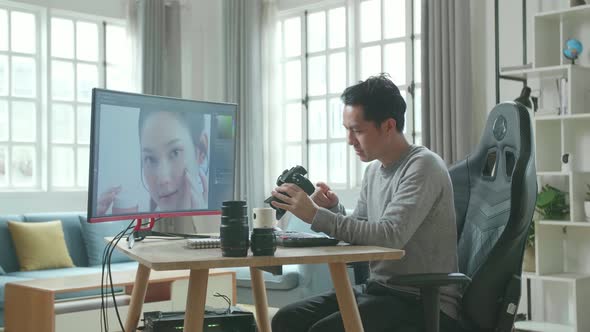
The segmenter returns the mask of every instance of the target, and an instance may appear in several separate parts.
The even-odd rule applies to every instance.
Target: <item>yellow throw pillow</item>
[[[21,271],[28,271],[57,268],[74,267],[74,265],[67,248],[60,220],[46,222],[20,222],[8,221],[7,224],[13,240]]]

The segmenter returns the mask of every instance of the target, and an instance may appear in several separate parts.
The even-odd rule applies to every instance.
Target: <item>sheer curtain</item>
[[[265,131],[263,105],[263,86],[262,81],[263,69],[261,55],[267,51],[262,47],[263,43],[262,32],[262,19],[263,5],[261,0],[244,1],[240,0],[226,0],[224,4],[224,16],[226,21],[225,40],[226,101],[238,103],[238,120],[235,179],[236,199],[247,201],[249,210],[255,207],[265,207],[264,198],[270,191],[264,185],[265,163],[264,143]]]
[[[282,115],[280,103],[282,90],[281,85],[282,80],[280,75],[281,71],[279,62],[280,58],[279,35],[279,31],[277,31],[277,24],[278,12],[276,0],[263,0],[262,5],[262,40],[261,45],[262,51],[261,55],[262,67],[262,96],[264,153],[265,157],[264,164],[264,182],[265,194],[270,194],[270,192],[276,185],[276,179],[282,170],[282,162],[283,132],[281,132],[282,124]],[[281,222],[288,220],[285,216],[279,223],[279,227],[284,228],[286,225]]]
[[[472,105],[471,100],[471,62],[470,39],[470,25],[470,7],[469,0],[422,0],[422,69],[422,122],[423,144],[438,154],[449,164],[462,159],[469,153],[472,147],[471,132]]]

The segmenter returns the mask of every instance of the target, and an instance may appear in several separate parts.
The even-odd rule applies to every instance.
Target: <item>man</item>
[[[315,193],[310,197],[295,184],[285,184],[275,189],[272,195],[286,203],[272,202],[274,206],[288,210],[302,220],[311,224],[311,228],[352,244],[403,248],[407,255],[399,261],[370,261],[371,276],[366,284],[354,289],[365,332],[384,331],[395,331],[405,326],[421,326],[422,310],[415,288],[394,286],[388,282],[395,276],[418,273],[448,273],[457,271],[456,229],[452,186],[446,166],[438,156],[426,148],[409,144],[403,135],[405,103],[397,87],[383,73],[347,88],[340,97],[344,103],[343,124],[347,131],[347,140],[363,162],[377,161],[368,165],[362,183],[360,196],[352,216],[346,216],[336,194],[324,183],[319,183]],[[335,293],[330,292],[283,307],[274,317],[271,328],[275,332],[320,332],[344,331]],[[441,289],[441,323],[443,330],[460,331],[456,321],[459,294],[455,288],[449,287]]]

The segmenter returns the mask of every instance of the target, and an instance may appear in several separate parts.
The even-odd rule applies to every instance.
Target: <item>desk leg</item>
[[[266,291],[264,281],[263,274],[261,270],[255,267],[250,267],[251,279],[252,287],[254,298],[257,319],[257,323],[259,327],[259,332],[271,332],[271,330],[268,312],[268,305]]]
[[[203,326],[208,279],[209,275],[209,269],[202,269],[200,270],[191,270],[190,275],[188,289],[187,300],[184,324],[184,332],[202,332]]]
[[[14,284],[7,284],[5,287],[5,328],[7,332],[29,332],[40,331],[55,332],[54,296],[54,292],[45,291]]]
[[[144,300],[146,293],[150,275],[151,269],[140,263],[137,270],[136,275],[135,283],[132,292],[125,327],[125,332],[132,332],[136,331],[139,320],[141,313]]]
[[[340,310],[346,332],[363,332],[364,330],[362,325],[358,308],[347,272],[346,265],[345,263],[330,263],[329,266],[333,282],[335,289]]]

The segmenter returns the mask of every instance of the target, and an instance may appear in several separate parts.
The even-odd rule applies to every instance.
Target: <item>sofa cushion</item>
[[[66,245],[60,220],[34,224],[19,222],[8,222],[8,227],[12,236],[20,266],[20,270],[27,271],[53,268],[70,267],[74,266]]]
[[[13,276],[3,275],[4,276],[0,276],[0,309],[4,309],[5,299],[5,286],[7,283],[14,282],[30,280],[31,278]]]
[[[94,266],[101,265],[103,260],[103,252],[107,244],[104,239],[105,237],[114,236],[129,226],[129,221],[124,221],[93,223],[88,223],[86,217],[80,216],[80,224],[88,258],[88,266]],[[111,263],[130,262],[131,258],[122,253],[118,250],[114,250],[111,259]]]
[[[14,221],[23,221],[23,217],[18,215],[2,215],[0,218],[0,264],[5,271],[6,272],[16,271],[19,267],[15,249],[13,243],[12,238],[7,226],[7,221],[11,220]]]
[[[59,213],[38,213],[24,214],[24,222],[41,222],[53,220],[61,220],[66,244],[71,257],[75,266],[88,266],[87,255],[81,231],[79,220],[79,215],[85,215],[85,212],[63,212]]]
[[[4,275],[6,273],[0,264],[0,275]]]
[[[299,285],[299,265],[283,265],[283,275],[274,275],[268,272],[264,271],[263,274],[266,289],[285,290],[293,289]],[[233,269],[236,273],[236,283],[237,287],[251,287],[251,277],[249,267],[241,267]]]

